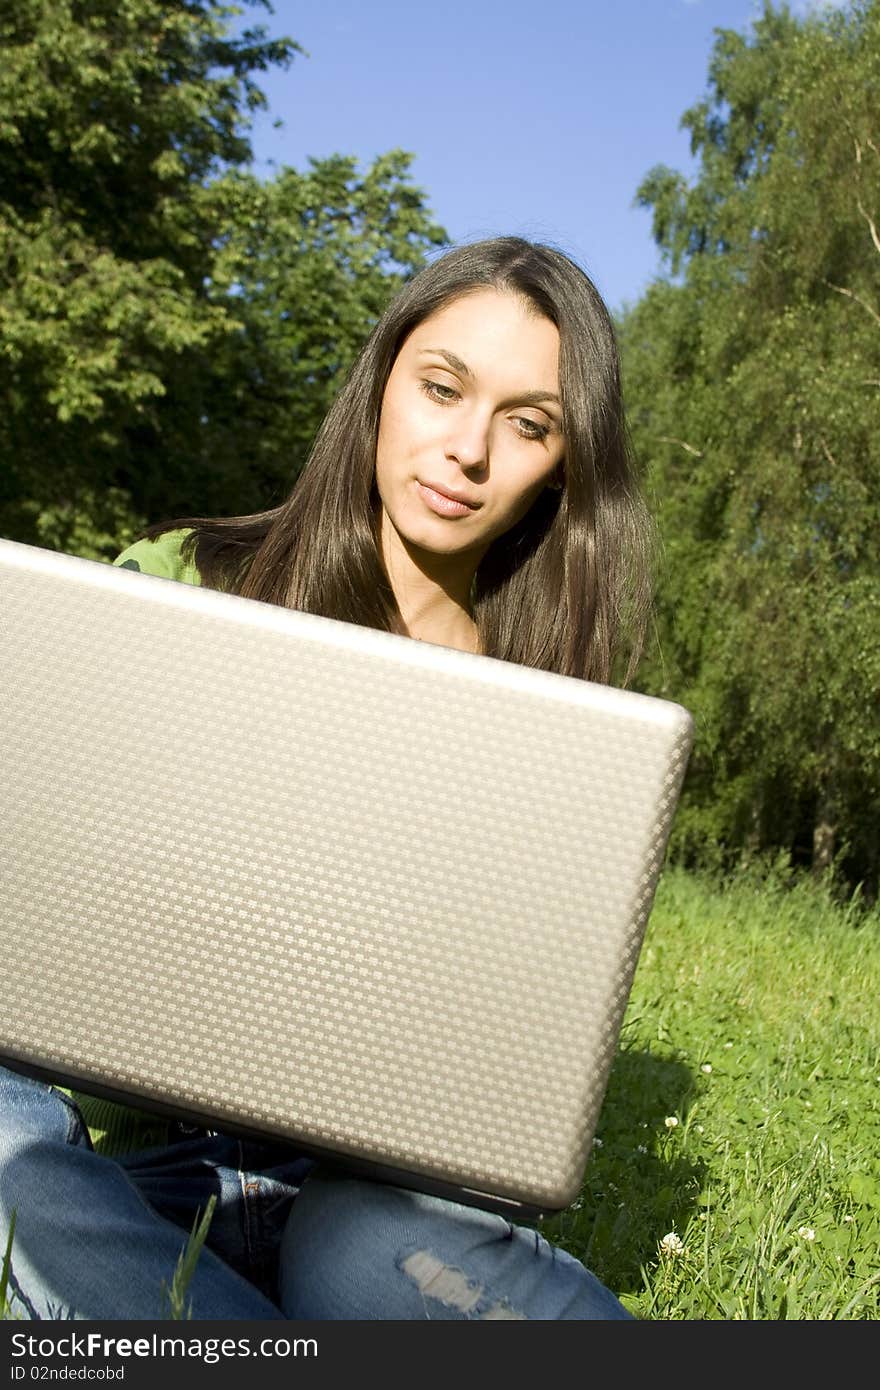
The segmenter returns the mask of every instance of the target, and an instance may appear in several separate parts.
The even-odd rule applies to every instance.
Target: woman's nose
[[[483,413],[473,410],[456,412],[456,418],[452,423],[447,439],[447,456],[456,460],[462,467],[473,468],[485,464],[488,458],[489,446],[490,421]]]

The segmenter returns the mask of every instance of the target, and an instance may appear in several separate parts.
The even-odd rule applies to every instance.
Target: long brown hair
[[[594,681],[627,683],[637,666],[651,603],[654,532],[640,489],[623,407],[616,336],[608,311],[590,278],[560,250],[512,236],[462,244],[422,269],[399,292],[368,338],[318,433],[307,462],[286,502],[269,511],[234,518],[180,518],[148,528],[150,539],[172,528],[194,528],[184,544],[186,558],[194,559],[204,584],[257,599],[387,631],[404,632],[401,616],[378,547],[375,459],[381,405],[390,370],[405,339],[422,321],[460,296],[487,286],[516,293],[557,326],[560,336],[560,392],[565,440],[563,490],[544,489],[525,517],[490,546],[477,569],[470,597],[484,655]]]

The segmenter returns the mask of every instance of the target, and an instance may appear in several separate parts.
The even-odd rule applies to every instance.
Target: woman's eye
[[[450,403],[456,399],[458,394],[454,388],[445,384],[426,379],[420,383],[422,389],[428,397],[441,403]]]
[[[525,417],[515,417],[515,421],[518,431],[524,438],[538,441],[546,439],[550,431],[550,427]]]

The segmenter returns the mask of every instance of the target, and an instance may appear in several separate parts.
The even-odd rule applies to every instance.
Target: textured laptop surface
[[[692,717],[679,705],[6,541],[0,541],[0,1057],[71,1084],[292,1143],[358,1163],[408,1185],[536,1212],[565,1207],[580,1189],[691,745]]]

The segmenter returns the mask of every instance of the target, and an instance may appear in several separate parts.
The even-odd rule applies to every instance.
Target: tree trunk
[[[826,802],[820,809],[813,829],[812,870],[818,876],[832,867],[835,853],[837,828],[832,819],[830,806]]]
[[[812,860],[812,871],[817,877],[833,867],[837,841],[838,816],[836,799],[834,795],[833,750],[831,750],[828,761],[831,765],[821,782],[818,790],[813,831]]]

